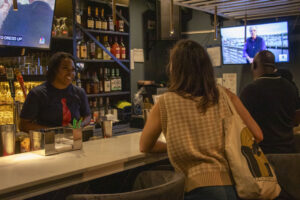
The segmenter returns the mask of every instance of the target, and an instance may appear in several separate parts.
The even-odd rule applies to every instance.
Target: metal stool
[[[147,170],[149,171],[144,171],[139,174],[136,179],[134,183],[132,191],[128,192],[121,193],[105,194],[75,194],[67,196],[67,200],[128,200],[182,200],[184,196],[184,180],[185,178],[183,174],[168,170]]]

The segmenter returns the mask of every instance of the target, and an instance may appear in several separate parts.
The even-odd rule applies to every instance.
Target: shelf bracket
[[[75,23],[78,28],[91,39],[104,51],[117,63],[128,73],[130,73],[130,70],[118,59],[109,51],[105,48],[105,46],[96,39],[93,35],[83,28],[80,24],[76,23]]]

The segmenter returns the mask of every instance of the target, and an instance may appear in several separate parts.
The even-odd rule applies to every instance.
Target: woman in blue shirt
[[[49,62],[46,82],[34,88],[29,92],[22,109],[20,117],[20,130],[28,132],[30,130],[34,130],[44,128],[60,126],[67,126],[74,118],[78,120],[82,117],[83,119],[81,125],[84,126],[89,124],[91,117],[87,97],[84,90],[72,84],[75,74],[74,59],[71,54],[63,52],[58,52],[52,56]]]

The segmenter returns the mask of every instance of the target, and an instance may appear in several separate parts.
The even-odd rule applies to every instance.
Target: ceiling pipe
[[[170,0],[170,36],[173,36],[174,34],[174,24],[173,20],[174,22],[173,17],[173,11],[174,13],[173,8],[174,10],[173,6],[174,6],[173,0]]]
[[[215,6],[214,21],[214,40],[217,40],[217,6]]]

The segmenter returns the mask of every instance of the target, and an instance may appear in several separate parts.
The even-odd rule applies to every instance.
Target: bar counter
[[[38,152],[31,152],[4,157],[0,157],[0,199],[20,199],[32,197],[62,188],[91,180],[122,171],[162,160],[167,158],[167,154],[144,154],[139,151],[139,140],[141,133],[140,132],[109,138],[84,142],[82,150],[72,151],[50,156],[43,156],[38,154]]]

